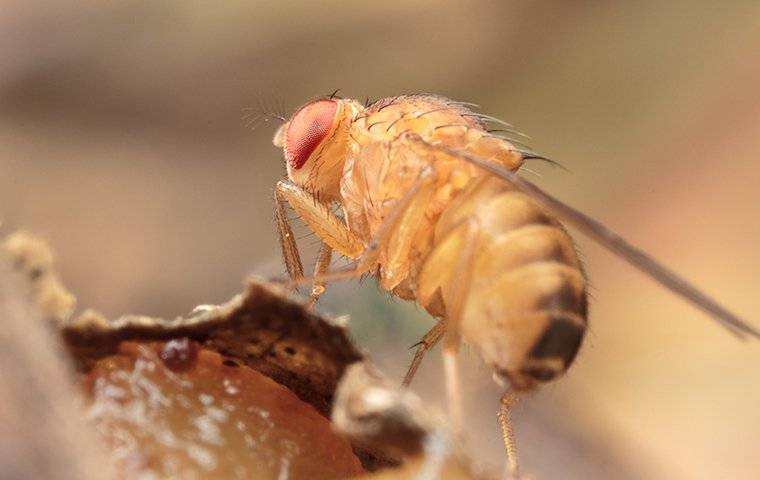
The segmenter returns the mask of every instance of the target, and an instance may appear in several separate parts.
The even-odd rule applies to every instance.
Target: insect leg
[[[424,219],[425,212],[435,191],[437,174],[433,165],[429,165],[421,170],[412,186],[394,206],[392,211],[385,220],[378,231],[378,246],[385,246],[385,260],[383,264],[383,272],[380,282],[384,289],[390,290],[400,283],[405,278],[401,276],[404,269],[399,267],[408,263],[414,245],[415,237],[413,233]]]
[[[497,414],[501,430],[507,458],[506,473],[506,478],[511,480],[519,478],[519,465],[514,433],[511,418],[511,408],[518,402],[519,398],[513,391],[506,391],[500,399],[500,408]]]
[[[459,327],[464,307],[469,296],[472,274],[472,265],[480,232],[480,228],[474,219],[467,222],[461,249],[456,262],[448,289],[444,296],[446,305],[446,320],[443,349],[444,371],[450,416],[453,430],[457,434],[462,432],[462,410],[457,361],[457,355],[460,343],[459,332]]]
[[[276,186],[275,195],[278,200],[278,205],[282,205],[279,201],[284,200],[293,208],[309,227],[322,241],[335,250],[350,258],[358,258],[364,250],[363,242],[353,233],[343,221],[332,212],[328,206],[311,193],[289,182],[281,181]]]
[[[410,365],[402,383],[402,387],[408,387],[416,373],[426,353],[436,345],[443,336],[446,326],[445,320],[439,320],[422,338],[419,343],[413,359]]]
[[[289,275],[291,281],[289,285],[294,288],[303,283],[313,282],[311,306],[324,291],[324,281],[331,257],[333,249],[351,258],[357,258],[363,250],[363,244],[333,212],[329,209],[328,205],[321,202],[312,194],[291,183],[280,181],[275,188],[276,216],[283,255]],[[309,227],[323,241],[323,246],[315,268],[315,276],[308,278],[304,278],[302,263],[295,239],[288,221],[285,209],[285,203],[291,206],[301,217]]]
[[[314,278],[311,295],[307,307],[311,308],[315,305],[320,297],[325,291],[325,282],[319,280],[320,276],[324,274],[329,268],[332,258],[333,249],[328,245],[323,242],[320,251],[316,264],[314,274]]]
[[[275,194],[275,219],[277,224],[282,255],[289,277],[293,280],[303,277],[303,268],[302,263],[294,235],[288,219],[284,204],[285,200],[278,194],[276,189]]]
[[[444,375],[450,425],[452,430],[456,435],[461,437],[463,431],[463,410],[461,398],[461,391],[459,379],[458,364],[457,360],[458,346],[451,348],[444,345],[443,352]]]
[[[449,285],[454,281],[453,279],[459,272],[452,268],[451,259],[456,259],[465,248],[464,244],[470,236],[471,220],[465,219],[449,232],[439,241],[434,249],[428,256],[417,278],[417,288],[416,293],[417,301],[424,305],[436,302],[433,297],[440,296],[445,285]],[[443,336],[446,325],[445,315],[420,341],[416,352],[402,384],[404,387],[409,385],[424,356]]]
[[[397,235],[399,227],[414,224],[418,219],[412,214],[420,209],[415,207],[424,206],[425,202],[435,183],[436,174],[431,166],[422,170],[412,186],[396,204],[380,226],[374,235],[359,254],[345,255],[358,260],[348,269],[322,273],[311,277],[303,277],[293,281],[298,284],[309,282],[322,282],[359,276],[371,269],[377,262],[382,246],[388,245],[386,251],[389,258],[395,258],[401,255],[404,248],[408,248],[411,244],[411,237],[407,235]],[[327,239],[323,239],[326,243],[330,244]],[[316,230],[317,236],[322,236]],[[348,228],[341,222],[344,228]],[[308,220],[304,218],[308,225]]]

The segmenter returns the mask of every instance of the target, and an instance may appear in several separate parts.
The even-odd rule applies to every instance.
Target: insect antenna
[[[286,113],[284,97],[282,95],[278,95],[273,97],[274,107],[275,107],[273,111],[277,114],[279,118],[286,118]]]
[[[267,123],[272,120],[276,120],[282,123],[287,122],[287,118],[283,115],[282,98],[274,99],[271,97],[260,96],[256,97],[258,105],[254,107],[247,107],[242,109],[244,113],[241,118],[245,123],[245,126],[252,131],[259,127],[262,124]]]

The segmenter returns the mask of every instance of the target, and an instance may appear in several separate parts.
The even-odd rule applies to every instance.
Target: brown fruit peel
[[[122,341],[129,340],[155,341],[186,337],[209,349],[216,351],[230,361],[251,367],[289,388],[300,398],[313,406],[325,416],[329,416],[333,395],[339,380],[347,366],[362,359],[362,355],[351,342],[345,328],[307,309],[280,287],[258,278],[250,278],[245,291],[223,304],[190,315],[169,320],[139,315],[126,315],[110,321],[100,315],[90,311],[63,325],[61,330],[65,343],[76,359],[80,370],[87,370],[93,362],[115,352]]]

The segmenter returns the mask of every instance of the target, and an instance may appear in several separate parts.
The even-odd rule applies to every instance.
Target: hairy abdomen
[[[587,311],[586,282],[573,242],[562,226],[527,196],[512,189],[501,180],[490,177],[475,178],[448,206],[436,224],[433,249],[424,261],[417,279],[417,300],[433,314],[445,318],[452,315],[458,298],[462,299],[462,313],[458,329],[464,341],[478,349],[484,360],[517,389],[527,389],[561,375],[575,358],[585,331]]]

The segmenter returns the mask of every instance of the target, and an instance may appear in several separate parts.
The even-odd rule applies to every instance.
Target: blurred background
[[[21,226],[47,236],[57,251],[63,278],[85,306],[113,315],[130,312],[172,317],[190,311],[196,304],[222,302],[238,291],[247,274],[284,275],[271,214],[273,186],[285,174],[281,154],[270,144],[276,125],[246,126],[245,109],[278,104],[286,115],[308,99],[340,89],[343,96],[374,99],[401,93],[432,92],[481,105],[484,112],[507,120],[532,136],[532,147],[564,164],[571,173],[531,163],[525,175],[567,202],[607,223],[743,315],[759,324],[760,214],[760,7],[753,2],[596,2],[437,2],[433,1],[323,2],[45,1],[3,0],[0,4],[0,211],[4,232]],[[760,346],[737,342],[708,319],[596,245],[577,236],[593,286],[591,329],[575,366],[565,378],[545,388],[517,408],[517,434],[524,470],[538,478],[657,478],[680,479],[755,478],[760,467]],[[372,281],[335,284],[319,307],[326,312],[350,315],[353,335],[394,378],[402,379],[414,342],[433,324],[420,309],[382,294]],[[495,417],[499,392],[473,352],[463,353],[469,441],[480,464],[500,469],[504,458]],[[413,386],[428,400],[443,407],[443,387],[437,350],[425,362]],[[315,240],[302,228],[304,248],[313,253]]]

